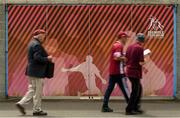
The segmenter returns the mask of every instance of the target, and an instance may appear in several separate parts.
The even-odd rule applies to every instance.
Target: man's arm
[[[127,60],[127,58],[123,55],[121,55],[121,52],[115,52],[113,56],[114,58],[114,60],[126,62]]]
[[[42,55],[43,51],[42,53],[42,47],[39,45],[35,45],[33,48],[33,52],[34,52],[33,56],[34,60],[44,63],[46,63],[51,60],[49,58],[47,55],[47,57],[43,57]]]
[[[141,66],[149,62],[150,59],[150,50],[148,51],[149,53],[145,54],[147,53],[144,53],[144,51],[142,47],[139,52],[140,52],[140,62],[139,63]]]
[[[144,61],[143,62],[139,62],[140,65],[143,65],[149,62],[150,60],[150,55],[146,55],[144,58]]]

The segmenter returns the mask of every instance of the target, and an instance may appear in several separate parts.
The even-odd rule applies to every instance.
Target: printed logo
[[[165,38],[164,37],[164,27],[157,18],[153,17],[151,17],[150,19],[149,17],[150,23],[148,27],[148,36],[153,37]]]

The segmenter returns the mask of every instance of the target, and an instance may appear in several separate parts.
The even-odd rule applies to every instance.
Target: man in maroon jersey
[[[140,109],[140,103],[142,91],[142,86],[140,82],[140,80],[142,77],[142,65],[143,65],[147,62],[145,61],[144,60],[144,56],[143,52],[144,52],[143,46],[145,41],[145,37],[143,33],[138,33],[136,37],[136,42],[128,47],[126,53],[127,62],[126,63],[126,75],[129,79],[131,83],[132,87],[132,90],[128,104],[128,106],[126,108],[126,115],[129,115],[140,114],[144,112],[141,110]]]

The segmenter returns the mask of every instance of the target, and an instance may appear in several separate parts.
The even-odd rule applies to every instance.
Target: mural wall
[[[87,96],[89,95],[102,96],[107,88],[109,71],[109,62],[111,47],[116,40],[116,36],[119,31],[126,31],[130,36],[130,37],[124,51],[125,52],[128,45],[134,42],[136,33],[143,32],[148,40],[144,47],[152,50],[151,61],[143,67],[143,76],[142,83],[144,88],[143,95],[146,96],[173,96],[173,45],[173,38],[174,34],[173,29],[173,6],[159,5],[9,5],[8,8],[8,82],[8,96],[23,96],[27,90],[27,78],[25,75],[25,70],[27,62],[27,43],[31,40],[33,31],[39,28],[47,30],[47,38],[44,45],[49,54],[53,55],[55,64],[55,71],[53,79],[45,79],[43,92],[45,96]],[[112,96],[117,96],[121,95],[121,92],[117,86],[113,91]],[[128,80],[127,84],[130,89],[130,84]]]

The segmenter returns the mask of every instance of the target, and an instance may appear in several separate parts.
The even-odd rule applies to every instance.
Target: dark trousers
[[[128,95],[125,89],[125,85],[123,83],[123,78],[126,76],[124,75],[121,74],[117,75],[110,75],[108,87],[105,93],[104,97],[103,106],[108,106],[109,99],[112,92],[116,83],[118,84],[125,98],[127,103],[128,103],[129,99]]]
[[[129,112],[134,110],[138,110],[140,108],[140,104],[142,93],[142,86],[140,82],[140,78],[133,78],[129,77],[129,79],[131,83],[132,87],[132,91],[130,97],[129,102],[126,108],[126,112]]]

